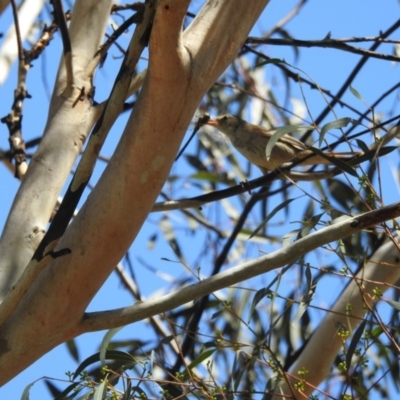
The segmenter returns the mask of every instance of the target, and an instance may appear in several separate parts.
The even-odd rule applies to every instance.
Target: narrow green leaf
[[[359,326],[355,332],[352,338],[349,346],[346,353],[346,361],[347,371],[349,371],[351,365],[351,361],[361,337],[363,335],[365,327],[367,323],[367,320],[364,320]]]
[[[204,361],[208,358],[215,352],[216,348],[210,348],[206,350],[199,354],[199,356],[195,359],[188,365],[187,369],[184,370],[182,380],[186,380],[189,376],[188,372]]]
[[[285,64],[286,62],[284,60],[276,58],[271,58],[271,59],[263,61],[255,66],[255,68],[258,68],[268,64],[274,64],[283,63]]]
[[[191,175],[192,180],[193,179],[210,182],[211,183],[224,183],[226,180],[223,179],[213,172],[205,171],[201,171]]]
[[[154,350],[155,349],[151,350],[150,357],[150,370],[151,374],[153,374],[154,368],[154,360],[155,354]]]
[[[385,300],[387,303],[397,310],[400,311],[400,303],[392,300]]]
[[[369,336],[374,339],[376,339],[384,332],[382,328],[380,326],[376,326],[378,327],[373,328],[370,333]]]
[[[378,152],[375,151],[377,150],[370,150],[361,155],[356,157],[348,162],[348,165],[357,165],[363,162],[368,160],[372,160],[376,155],[382,156],[386,155],[395,150],[399,148],[396,146],[388,146],[379,148]]]
[[[76,343],[74,339],[72,339],[65,342],[69,353],[76,362],[80,361],[79,360],[79,356],[78,349],[76,345]]]
[[[250,320],[254,312],[255,308],[260,301],[265,297],[271,294],[272,293],[269,287],[267,288],[263,288],[257,291],[253,298],[253,300],[250,307],[249,313],[249,317],[248,322],[250,322]]]
[[[250,371],[254,371],[254,366],[260,356],[258,347],[255,347],[252,354],[251,358],[246,360],[246,364],[244,365],[240,363],[238,368],[236,368],[235,372],[234,370],[232,375],[234,379],[232,385],[233,392],[236,393],[243,379],[243,376]]]
[[[135,363],[135,360],[129,353],[121,351],[113,350],[107,350],[105,358],[111,360],[117,360],[129,364]],[[100,361],[100,352],[99,352],[87,358],[79,365],[75,372],[73,376],[74,381],[88,366]]]
[[[101,400],[105,399],[107,392],[107,379],[104,379],[104,380],[96,389],[94,393],[93,400]]]
[[[328,123],[324,125],[321,129],[319,140],[319,145],[321,148],[326,132],[327,132],[333,129],[338,129],[342,128],[346,126],[351,122],[353,122],[354,123],[352,119],[348,117],[343,117],[345,118],[340,118],[334,121]]]
[[[363,141],[359,139],[356,139],[357,144],[361,150],[365,153],[369,151],[370,151],[366,143]]]
[[[30,396],[29,398],[29,392],[31,388],[35,383],[37,381],[33,382],[26,386],[21,397],[21,400],[29,400]]]
[[[298,235],[296,239],[297,240],[304,237],[308,235],[312,229],[314,229],[317,224],[318,224],[320,219],[324,214],[325,213],[321,213],[311,217],[307,222],[308,223],[303,224],[303,227],[299,230]]]
[[[197,170],[200,171],[207,171],[207,168],[198,157],[191,155],[185,155],[185,157],[188,163]]]
[[[353,198],[355,198],[354,189],[346,182],[338,179],[332,178],[327,181],[328,185],[328,190],[331,195],[344,209],[349,210],[349,207],[358,207],[360,203]]]
[[[70,385],[56,397],[55,396],[54,400],[65,400],[70,392],[73,391],[73,395],[72,393],[68,398],[72,398],[71,399],[77,395],[83,389],[73,390],[82,383],[80,382],[74,382]]]
[[[314,129],[314,126],[300,125],[289,125],[287,126],[283,126],[277,129],[275,133],[273,134],[268,142],[265,152],[267,160],[270,158],[272,150],[277,141],[282,137],[287,134],[300,131],[305,131],[309,130]]]
[[[293,201],[295,199],[287,199],[287,200],[280,204],[272,210],[272,211],[257,227],[252,233],[249,237],[248,239],[250,239],[258,233],[274,215]]]
[[[354,87],[350,86],[350,90],[353,95],[364,103],[365,103],[365,101],[361,95]]]
[[[204,361],[208,358],[214,353],[216,349],[214,348],[210,348],[201,353],[200,354],[198,357],[189,364],[188,369],[191,370]]]
[[[250,322],[256,306],[263,298],[267,296],[271,296],[271,305],[275,297],[275,292],[271,290],[271,287],[277,283],[277,289],[279,286],[283,275],[290,267],[291,269],[291,265],[289,265],[281,269],[278,275],[276,275],[274,279],[270,282],[268,286],[257,291],[255,295],[254,296],[250,309],[249,313],[248,322]]]
[[[309,265],[307,265],[305,269],[305,274],[307,283],[308,291],[312,285],[312,276],[311,271]]]
[[[130,379],[127,379],[127,386],[123,396],[122,396],[121,400],[129,400],[131,399],[132,383]],[[142,391],[144,396],[146,394],[141,390],[143,389],[137,388],[140,390],[139,392],[140,396],[142,393]],[[145,398],[147,397],[142,397]]]
[[[320,150],[316,148],[312,147],[310,147],[310,151],[311,150],[316,154],[327,159],[332,164],[336,166],[341,170],[353,176],[358,177],[358,175],[356,171],[349,165],[349,163],[343,161],[337,158],[328,156]],[[355,157],[356,160],[359,157]]]
[[[306,311],[308,307],[312,300],[316,290],[316,285],[313,281],[310,266],[306,264],[305,273],[307,284],[307,288],[306,293],[303,297],[299,305],[296,313],[291,323],[293,325],[297,324],[298,322]]]
[[[104,336],[100,346],[100,361],[102,366],[106,365],[105,364],[105,360],[107,348],[113,336],[120,331],[123,327],[119,327],[119,328],[110,329]]]

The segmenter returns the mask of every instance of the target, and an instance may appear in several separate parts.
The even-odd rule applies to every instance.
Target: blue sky
[[[383,2],[354,0],[310,0],[297,17],[285,27],[294,37],[301,39],[323,39],[330,31],[332,38],[374,36],[392,24],[399,15],[399,3],[395,0],[387,0]],[[322,86],[329,87],[334,94],[361,56],[344,54],[337,50],[311,49],[300,49],[300,57],[296,65],[304,71]],[[24,134],[26,140],[36,137],[42,132],[45,122],[45,113],[40,110],[47,108],[48,100],[42,84],[42,73],[45,64],[48,83],[52,84],[60,53],[59,40],[57,37],[46,51],[46,60],[42,66],[42,61],[36,62],[28,81],[28,90],[35,97],[25,102],[24,115]],[[44,376],[65,379],[65,371],[75,371],[76,363],[67,352],[65,346],[61,345],[35,363],[17,377],[0,389],[0,398],[19,399],[25,386]],[[367,104],[373,103],[378,94],[389,88],[398,78],[398,66],[379,60],[371,60],[352,85],[361,93]],[[90,310],[102,310],[130,305],[133,301],[131,297],[122,287],[117,277],[113,273],[90,305]],[[255,27],[253,35],[266,32],[292,8],[295,2],[272,0]],[[4,189],[0,195],[0,226],[3,226],[14,195],[18,187],[18,183],[5,168],[0,165],[0,180]],[[80,336],[77,340],[81,360],[96,352],[104,332]],[[16,77],[15,66],[9,78],[1,89],[0,117],[9,112]],[[157,252],[146,252],[148,264],[160,264],[160,270],[167,272],[171,270],[171,263],[161,262],[161,257],[175,259],[172,251],[167,246],[158,248]],[[132,254],[137,254],[147,247],[149,232],[153,232],[157,217],[151,216],[131,249]],[[112,84],[116,71],[106,66],[97,76],[98,97],[105,96]],[[270,57],[282,58],[291,64],[296,61],[292,50],[287,47],[267,46]],[[116,338],[139,337],[146,331],[143,322],[124,328]],[[107,142],[103,153],[110,156],[124,124],[119,120]],[[319,93],[315,91],[307,96],[308,105],[315,116],[325,105]],[[30,398],[43,400],[52,398],[40,380],[32,388]],[[155,286],[146,285],[146,279],[153,282],[154,276],[145,272],[141,282],[147,296],[155,291]],[[398,197],[398,189],[394,183],[385,195],[386,204],[395,201]],[[0,125],[0,148],[8,149],[6,126]],[[348,92],[343,99],[359,107],[360,101]],[[193,252],[197,251],[196,244],[189,240],[184,244],[189,252],[193,246]],[[9,12],[1,18],[1,26],[5,27],[9,20]],[[185,166],[183,161],[173,166],[172,174]],[[378,51],[392,53],[391,46],[381,46]],[[163,287],[164,282],[162,277],[158,277],[158,290]],[[347,116],[347,110],[342,110],[338,117]],[[267,75],[266,80],[275,78]],[[301,99],[299,90],[296,95]],[[194,148],[189,146],[188,153]],[[101,167],[94,178],[99,175]],[[388,108],[386,103],[382,109]]]

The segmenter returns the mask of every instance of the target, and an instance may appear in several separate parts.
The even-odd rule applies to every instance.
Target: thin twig
[[[144,7],[141,2],[142,6],[138,12],[132,15],[119,26],[111,35],[107,35],[108,38],[106,42],[101,46],[99,50],[95,53],[93,62],[89,68],[89,70],[94,69],[99,61],[102,66],[102,60],[105,60],[107,53],[110,48],[123,33],[133,24],[137,24],[141,22],[143,18]],[[126,53],[120,48],[124,55]]]
[[[26,81],[27,73],[30,67],[30,62],[26,59],[21,39],[18,14],[16,5],[14,0],[11,1],[16,32],[18,52],[18,81],[16,90],[14,92],[14,100],[11,108],[11,112],[0,120],[1,122],[6,124],[9,131],[9,139],[11,154],[10,161],[13,157],[15,161],[15,177],[22,179],[25,175],[27,168],[25,145],[22,134],[22,117],[23,103],[26,98],[31,98],[26,89]]]
[[[68,88],[72,86],[74,81],[73,69],[72,58],[72,47],[66,20],[61,0],[53,0],[54,12],[55,19],[60,29],[62,39],[67,79],[66,78]]]
[[[22,60],[24,56],[23,51],[22,41],[20,31],[18,14],[18,10],[16,5],[15,0],[11,0],[11,4],[12,8],[13,16],[15,27],[17,42],[19,60],[21,61]]]
[[[299,74],[292,71],[286,66],[284,62],[279,63],[275,63],[274,65],[283,71],[287,77],[291,79],[295,82],[299,82],[300,78],[299,79]],[[304,77],[301,77],[301,82],[307,84],[311,89],[315,89],[321,91],[325,95],[332,99],[335,99],[335,95],[333,95],[330,91],[319,86],[315,83],[311,81]],[[252,48],[247,45],[244,45],[243,48],[263,59],[268,61],[273,59],[272,58]],[[362,115],[361,112],[352,106],[340,99],[337,99],[337,101],[341,106],[345,107],[358,115]],[[372,119],[368,119],[369,122],[373,122]]]
[[[322,40],[310,40],[288,39],[264,38],[249,37],[246,41],[246,44],[265,44],[287,46],[303,47],[314,48],[318,47],[327,48],[332,48],[345,51],[356,54],[359,54],[368,57],[386,60],[387,61],[391,61],[400,62],[400,58],[394,55],[379,53],[369,50],[361,48],[348,45],[344,41],[327,38]],[[378,37],[376,42],[380,42]]]

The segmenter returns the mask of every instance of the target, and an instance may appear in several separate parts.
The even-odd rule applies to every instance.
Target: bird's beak
[[[209,119],[206,124],[210,125],[211,126],[215,126],[215,127],[219,126],[219,121],[215,119]]]

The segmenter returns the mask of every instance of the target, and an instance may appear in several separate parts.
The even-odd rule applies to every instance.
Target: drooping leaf
[[[309,265],[306,265],[305,269],[305,273],[307,285],[306,292],[298,307],[297,311],[291,323],[292,326],[298,323],[298,322],[303,315],[306,311],[313,297],[316,290],[316,285],[313,281],[311,271]]]
[[[121,361],[127,364],[131,364],[136,362],[134,358],[130,354],[126,352],[114,350],[107,350],[105,355],[105,359],[110,360],[116,360]],[[74,374],[72,379],[74,380],[90,365],[100,361],[100,351],[99,353],[94,354],[87,358],[79,365]]]
[[[348,165],[357,165],[365,161],[369,161],[373,160],[376,156],[383,156],[388,154],[397,149],[399,148],[395,146],[386,146],[385,147],[381,147],[378,151],[374,150],[370,150],[359,156],[358,156],[351,160],[349,160]]]
[[[67,347],[69,353],[76,362],[80,361],[79,360],[79,354],[78,349],[76,345],[76,341],[73,339],[66,341],[65,343]]]
[[[182,380],[185,380],[189,378],[189,371],[190,371],[196,367],[208,358],[215,352],[216,348],[207,348],[209,349],[205,350],[196,357],[188,366],[184,371],[183,373]]]
[[[357,348],[359,341],[362,336],[364,332],[367,321],[365,318],[360,325],[358,327],[354,333],[349,346],[346,353],[346,363],[347,371],[349,371],[351,365],[351,361],[354,353]]]
[[[51,394],[52,398],[57,398],[60,394],[62,392],[51,380],[47,379],[44,382],[44,383]]]
[[[201,171],[191,175],[191,179],[195,179],[197,180],[204,181],[212,183],[225,183],[226,180],[221,178],[222,177],[213,172],[207,171]]]
[[[210,348],[206,350],[199,354],[200,355],[189,364],[188,369],[191,370],[197,366],[208,358],[215,352],[216,348]]]
[[[385,300],[387,303],[397,310],[400,311],[400,303],[396,301],[392,300]]]
[[[364,99],[360,93],[353,87],[350,84],[350,90],[353,95],[364,103],[366,103]]]
[[[107,379],[104,379],[96,389],[94,393],[93,400],[102,400],[106,398],[107,390]]]
[[[106,353],[109,343],[114,335],[120,331],[123,327],[119,327],[119,328],[110,329],[104,336],[100,346],[100,361],[102,366],[106,365],[105,364],[105,361]]]
[[[361,150],[365,153],[370,151],[366,143],[363,141],[359,139],[356,139],[357,144]]]
[[[273,148],[279,139],[283,137],[284,135],[295,132],[314,129],[314,126],[300,125],[290,125],[288,126],[284,126],[277,128],[274,134],[270,138],[266,147],[265,152],[267,160],[269,160]]]
[[[250,320],[254,312],[255,308],[260,301],[265,297],[271,295],[272,291],[271,291],[268,286],[267,288],[263,288],[257,291],[253,298],[253,300],[250,307],[249,314],[248,322],[250,322]]]
[[[26,386],[21,397],[21,400],[28,400],[30,399],[29,392],[31,388],[36,382],[37,381],[33,382]]]
[[[317,224],[319,223],[320,219],[325,213],[324,212],[313,216],[306,221],[303,225],[303,226],[298,232],[296,239],[297,240],[304,237],[308,235],[312,229],[314,229]]]
[[[328,160],[332,164],[336,166],[341,170],[353,176],[358,177],[358,175],[356,171],[350,166],[350,163],[346,162],[334,157],[331,157],[325,153],[318,149],[313,147],[310,147],[310,151],[311,150],[316,154]],[[354,157],[357,158],[359,157]]]
[[[328,179],[328,189],[332,197],[346,210],[352,210],[354,207],[359,210],[359,205],[360,201],[358,199],[357,193],[355,193],[353,189],[349,186],[347,182],[342,181],[338,179]]]
[[[324,125],[321,129],[319,140],[319,145],[321,148],[326,133],[331,130],[334,129],[338,129],[342,128],[346,126],[350,123],[357,124],[357,121],[354,120],[348,117],[343,117],[345,118],[340,118],[334,121],[328,123]]]
[[[272,58],[261,62],[257,64],[254,68],[256,68],[267,65],[268,64],[277,64],[281,63],[285,64],[286,62],[284,60],[276,58]]]
[[[123,396],[122,396],[121,400],[129,400],[131,399],[132,383],[130,379],[127,380],[127,385]],[[145,394],[142,389],[139,388],[139,394],[145,396],[142,398],[146,398]],[[137,388],[137,387],[138,386],[134,387]]]
[[[194,168],[199,171],[203,171],[206,172],[208,171],[207,168],[198,157],[191,155],[185,155],[185,157],[188,163]]]
[[[54,400],[64,400],[68,399],[68,400],[72,399],[77,396],[82,389],[82,387],[78,389],[77,390],[77,386],[81,385],[81,382],[74,382],[71,384],[63,391],[56,397],[55,396]],[[67,395],[71,392],[72,392],[68,397]]]

